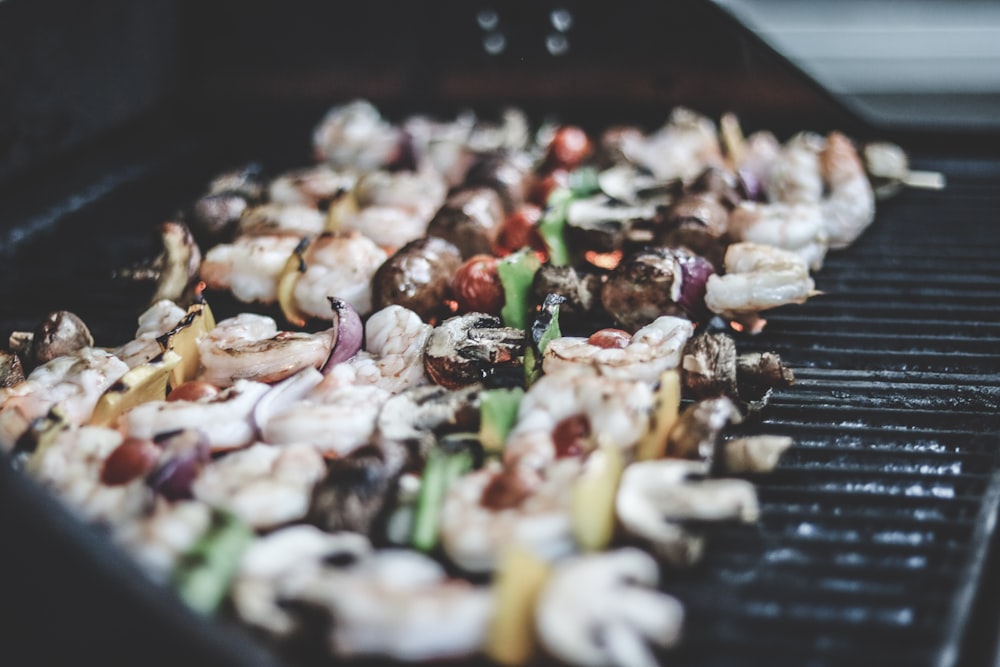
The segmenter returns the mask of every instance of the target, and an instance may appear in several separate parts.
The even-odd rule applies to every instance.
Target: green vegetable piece
[[[437,543],[442,508],[446,492],[451,483],[472,467],[472,458],[470,452],[447,453],[440,449],[434,449],[427,457],[417,501],[412,540],[413,547],[424,552],[433,550]]]
[[[481,391],[480,396],[481,411],[480,428],[480,442],[487,453],[498,453],[502,450],[508,434],[515,423],[520,404],[525,392],[520,388],[507,389],[500,388]]]
[[[569,180],[568,184],[574,198],[582,198],[591,196],[600,192],[599,174],[598,170],[592,167],[582,167],[572,172],[569,176]]]
[[[524,248],[500,260],[498,264],[498,273],[504,290],[505,302],[501,312],[502,321],[505,326],[523,329],[527,326],[531,287],[535,274],[542,265],[537,256],[530,248]]]
[[[209,530],[200,539],[181,559],[173,574],[173,583],[179,595],[190,607],[204,614],[213,614],[228,592],[230,584],[238,569],[242,555],[254,537],[252,529],[230,513],[214,509]]]
[[[531,343],[526,349],[524,363],[526,384],[530,387],[542,374],[542,359],[546,348],[551,341],[562,336],[559,324],[559,306],[566,298],[555,294],[548,294],[545,299],[537,317],[533,323],[530,331]]]
[[[547,202],[547,208],[538,226],[538,231],[546,245],[549,257],[549,262],[554,266],[567,266],[570,262],[570,256],[569,249],[564,237],[564,233],[569,205],[573,199],[573,191],[568,188],[557,188],[551,193]]]

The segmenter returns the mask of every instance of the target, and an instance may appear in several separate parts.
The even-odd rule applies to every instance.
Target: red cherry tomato
[[[591,154],[593,150],[593,145],[586,133],[581,128],[574,126],[563,126],[556,131],[547,149],[546,164],[549,168],[560,168],[572,170],[581,165]]]
[[[497,267],[497,258],[491,255],[479,254],[470,258],[460,266],[453,278],[452,289],[460,312],[481,312],[498,316],[504,304],[504,294]]]
[[[530,202],[543,207],[546,205],[549,197],[554,190],[561,187],[567,187],[569,182],[569,172],[564,169],[558,168],[538,178],[534,182],[530,190],[528,198]]]

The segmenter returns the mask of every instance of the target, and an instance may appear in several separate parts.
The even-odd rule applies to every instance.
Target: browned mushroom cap
[[[689,194],[702,194],[710,196],[727,208],[732,209],[742,201],[747,199],[745,187],[737,175],[727,170],[717,167],[707,167],[686,189]]]
[[[428,225],[427,234],[444,239],[454,244],[465,259],[477,254],[490,254],[504,222],[504,210],[500,197],[495,190],[485,187],[457,191],[450,196]]]
[[[93,346],[94,340],[84,321],[70,311],[56,311],[49,314],[43,322],[35,329],[32,339],[30,354],[31,362],[36,365],[44,364],[58,357],[73,353],[83,348]]]
[[[626,257],[609,276],[601,291],[601,302],[606,311],[619,322],[624,329],[634,332],[661,316],[667,315],[699,319],[705,315],[704,297],[708,276],[714,273],[711,264],[705,259],[682,248],[648,247]]]
[[[374,310],[379,310],[393,304],[397,304],[415,312],[426,321],[442,312],[445,300],[450,294],[452,277],[462,263],[461,252],[451,243],[438,237],[425,237],[408,243],[382,264],[373,277],[372,284]]]
[[[493,189],[500,195],[506,214],[511,214],[526,201],[532,183],[532,159],[526,154],[519,151],[498,151],[481,156],[467,172],[465,184],[472,187],[481,186]]]
[[[502,326],[499,318],[480,313],[470,313],[446,320],[433,330],[428,340],[424,358],[425,369],[429,377],[437,384],[454,389],[481,381],[499,366],[521,365],[525,346],[525,336],[523,330]]]
[[[729,213],[713,194],[686,194],[670,206],[662,210],[655,221],[655,239],[658,244],[669,246],[683,246],[706,258],[717,268],[722,267],[725,251],[730,239],[727,234]]]
[[[532,285],[532,301],[541,304],[549,294],[556,294],[566,299],[560,306],[560,316],[575,315],[583,315],[591,312],[599,302],[603,276],[595,273],[581,273],[571,266],[556,267],[550,264],[545,264],[536,272]]]

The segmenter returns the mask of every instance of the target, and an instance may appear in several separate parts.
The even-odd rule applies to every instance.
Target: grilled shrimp
[[[678,366],[684,346],[693,331],[694,326],[689,320],[670,316],[662,316],[637,331],[624,348],[607,348],[592,344],[586,337],[561,337],[548,342],[543,359],[543,369],[547,375],[556,375],[564,373],[583,373],[617,379],[655,382],[663,371]]]
[[[145,573],[158,582],[167,583],[182,556],[193,548],[201,536],[207,532],[211,523],[211,508],[204,503],[194,500],[170,502],[158,497],[150,514],[117,526],[113,534],[114,540],[130,554],[140,565]]]
[[[647,383],[583,373],[545,375],[531,387],[522,400],[515,424],[509,435],[503,458],[507,465],[521,464],[540,469],[557,457],[581,453],[598,442],[608,442],[626,450],[631,449],[646,430],[653,401],[652,389]]]
[[[543,472],[523,466],[502,466],[494,461],[477,471],[460,478],[448,488],[441,514],[441,542],[450,559],[468,572],[488,572],[493,570],[504,547],[516,543],[526,546],[542,557],[553,560],[571,553],[576,549],[571,527],[570,512],[572,484],[583,466],[579,459],[564,459],[552,463]]]
[[[246,523],[258,529],[266,529],[301,519],[307,514],[313,485],[327,472],[322,456],[310,445],[292,445],[280,447],[259,443],[215,460],[205,467],[192,485],[194,497],[213,507],[229,510]]]
[[[810,133],[804,132],[795,136],[784,145],[778,157],[772,164],[767,180],[767,194],[770,201],[790,204],[797,203],[818,203],[824,193],[824,185],[820,170],[820,153],[825,150],[823,137]]]
[[[350,167],[363,171],[371,171],[389,164],[399,156],[402,132],[383,119],[377,109],[368,102],[359,100],[330,109],[313,133],[313,144],[317,159],[324,160],[334,168]]]
[[[336,234],[324,234],[310,244],[303,257],[307,267],[295,284],[293,298],[298,309],[312,316],[326,318],[330,312],[329,296],[334,295],[347,302],[363,315],[371,311],[372,305],[371,282],[375,272],[387,258],[387,254],[370,239],[355,230]]]
[[[60,357],[38,367],[22,382],[12,387],[0,389],[0,448],[9,452],[35,419],[44,416],[53,406],[58,405],[66,419],[72,423],[81,424],[88,422],[101,395],[129,369],[126,363],[106,351],[94,348],[84,348],[73,354]]]
[[[829,193],[821,203],[824,221],[831,248],[843,248],[853,243],[875,218],[875,197],[861,160],[852,142],[842,134],[833,131],[827,138],[825,147],[820,156],[820,168]]]
[[[365,324],[365,348],[351,359],[335,366],[331,370],[327,384],[373,385],[394,394],[425,383],[424,362],[424,350],[433,327],[425,322],[413,311],[398,305],[390,305],[374,313]]]
[[[248,379],[263,382],[274,382],[290,376],[307,367],[319,368],[325,363],[335,342],[336,332],[332,329],[315,333],[278,331],[273,318],[250,313],[243,313],[238,316],[221,321],[215,328],[196,342],[204,369],[201,379],[221,387],[229,386],[239,379]]]
[[[734,240],[766,245],[790,251],[802,258],[813,271],[821,267],[827,251],[827,235],[822,206],[817,202],[804,202],[793,204],[777,202],[773,203],[743,202],[732,211],[729,218],[728,230]]]
[[[722,316],[735,321],[757,333],[763,328],[765,321],[758,316],[758,312],[789,303],[802,303],[815,294],[814,281],[810,278],[807,265],[799,256],[788,251],[769,246],[751,243],[735,243],[728,248],[725,259],[726,275],[713,275],[708,278],[705,301],[710,310]]]
[[[283,204],[272,203],[254,207],[244,212],[238,224],[238,236],[291,236],[297,239],[306,236],[317,235],[323,231],[325,223],[325,216],[315,209],[303,204]]]
[[[769,184],[769,178],[774,165],[781,155],[781,144],[772,133],[765,131],[758,131],[747,137],[740,147],[739,153],[735,166],[752,199],[757,199],[767,192]]]
[[[425,235],[429,221],[445,200],[447,187],[441,175],[430,168],[414,172],[393,172],[381,171],[369,173],[360,179],[354,192],[361,210],[340,220],[341,228],[359,231],[379,245],[386,247],[399,247]]]
[[[356,182],[357,176],[352,170],[335,170],[324,164],[313,166],[288,172],[274,179],[268,186],[268,193],[270,201],[277,204],[289,204],[305,206],[314,209],[319,208],[351,189]]]
[[[660,180],[678,179],[689,180],[694,178],[708,166],[722,166],[724,162],[714,123],[706,117],[684,108],[678,108],[673,111],[667,124],[653,134],[645,136],[637,133],[626,133],[621,136],[621,149],[627,159],[646,167]]]
[[[254,442],[256,431],[252,418],[253,409],[270,387],[266,384],[238,379],[232,386],[214,395],[192,401],[153,401],[141,404],[124,415],[126,433],[135,438],[149,439],[182,429],[191,429],[201,431],[214,451],[244,447]]]
[[[233,243],[217,245],[207,252],[201,265],[200,272],[201,279],[212,289],[230,290],[239,301],[270,303],[276,300],[278,278],[299,242],[298,237],[269,235],[237,238]]]
[[[140,315],[138,322],[138,328],[134,339],[115,350],[114,354],[131,368],[148,361],[163,351],[156,339],[176,326],[181,319],[185,316],[186,312],[172,301],[164,299],[155,303]]]
[[[377,386],[341,384],[334,382],[324,382],[300,400],[271,416],[261,427],[262,437],[265,442],[276,444],[307,443],[324,455],[345,456],[371,441],[379,412],[391,393]]]
[[[68,507],[87,521],[106,523],[119,523],[138,516],[151,498],[151,491],[140,479],[124,485],[109,486],[101,483],[101,471],[106,459],[123,441],[123,435],[116,430],[95,426],[83,426],[64,429],[58,432],[50,443],[39,449],[29,461],[28,469],[41,484],[53,490]]]

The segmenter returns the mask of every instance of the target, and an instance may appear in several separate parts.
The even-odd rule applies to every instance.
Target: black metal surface
[[[705,562],[693,571],[669,573],[664,587],[682,598],[689,613],[685,643],[670,659],[681,665],[975,664],[973,652],[995,632],[996,612],[978,592],[992,570],[983,570],[991,552],[1000,485],[998,450],[1000,371],[1000,271],[991,260],[1000,247],[1000,160],[924,160],[919,166],[945,171],[950,185],[944,192],[908,192],[882,208],[875,224],[853,248],[830,256],[816,283],[825,293],[804,305],[774,311],[764,335],[738,339],[742,350],[778,350],[797,371],[797,384],[775,394],[761,422],[744,426],[747,431],[789,434],[798,441],[773,475],[756,476],[763,510],[759,525],[710,528]],[[252,150],[275,168],[290,166],[288,130],[236,151],[233,141],[207,142],[197,133],[143,147],[127,139],[105,149],[106,163],[100,172],[66,168],[42,189],[9,194],[0,207],[5,222],[0,270],[0,334],[29,326],[49,309],[70,306],[92,323],[100,344],[126,340],[144,296],[136,290],[117,291],[107,272],[151,251],[153,225],[171,215],[199,192],[210,173],[248,157],[242,150]],[[211,626],[195,622],[171,597],[163,600],[128,567],[94,569],[95,559],[122,560],[85,529],[67,529],[67,520],[33,490],[12,486],[2,515],[5,538],[0,570],[11,584],[0,601],[15,648],[27,656],[50,630],[72,624],[67,652],[47,644],[45,664],[71,664],[90,638],[109,664],[142,649],[143,642],[109,634],[125,608],[136,627],[157,626],[166,646],[176,642],[213,665],[246,662],[247,637],[216,634]],[[61,568],[57,591],[46,590],[44,575],[21,581],[16,573],[34,565]],[[66,550],[58,559],[35,557],[37,548]],[[94,580],[109,592],[94,604]],[[58,594],[58,609],[42,602]],[[305,157],[304,141],[290,153]],[[124,642],[125,650],[109,651],[115,641]]]

